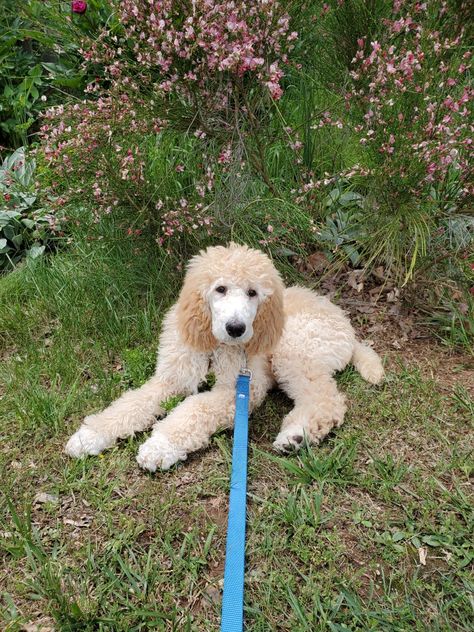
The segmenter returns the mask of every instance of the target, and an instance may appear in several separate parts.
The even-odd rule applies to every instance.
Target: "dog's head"
[[[283,326],[283,283],[271,261],[263,252],[232,243],[226,247],[221,246],[211,247],[191,259],[177,305],[178,325],[183,341],[197,350],[210,351],[219,344],[242,345],[250,355],[269,352],[279,339]]]

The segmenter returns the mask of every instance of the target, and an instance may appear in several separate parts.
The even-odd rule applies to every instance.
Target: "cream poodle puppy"
[[[305,439],[316,446],[335,426],[342,424],[346,408],[343,395],[338,391],[333,374],[352,363],[366,380],[376,385],[382,380],[384,373],[380,358],[370,347],[358,342],[349,320],[341,309],[309,289],[297,286],[286,288],[269,258],[260,251],[232,243],[226,247],[211,247],[191,259],[178,301],[164,317],[155,375],[140,388],[125,393],[102,412],[88,416],[66,445],[66,451],[70,456],[97,455],[118,440],[155,425],[150,438],[141,445],[136,459],[141,467],[152,472],[167,469],[190,453],[207,446],[212,434],[221,429],[231,427],[233,422],[236,378],[241,368],[246,365],[252,374],[250,408],[254,409],[262,402],[268,390],[278,384],[294,402],[294,407],[284,419],[273,447],[282,452],[301,447]],[[163,402],[175,395],[186,395],[185,399],[162,420],[155,423],[156,418],[164,416]],[[198,387],[211,370],[217,379],[212,390],[198,393]]]

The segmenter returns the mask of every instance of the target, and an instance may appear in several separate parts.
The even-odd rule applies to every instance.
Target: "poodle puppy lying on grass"
[[[342,425],[346,408],[343,395],[338,391],[333,374],[352,363],[366,380],[374,384],[382,380],[384,373],[380,358],[371,348],[357,341],[353,328],[343,311],[324,297],[302,287],[285,287],[270,259],[260,251],[232,243],[226,247],[211,247],[191,259],[178,301],[166,314],[160,339],[156,371],[153,377],[140,388],[125,393],[102,412],[86,417],[81,427],[68,441],[65,451],[71,456],[96,455],[113,445],[117,440],[154,426],[151,437],[141,445],[136,460],[145,470],[167,469],[190,453],[207,445],[213,433],[233,424],[236,377],[245,363],[252,373],[250,407],[254,408],[262,402],[268,390],[277,384],[294,400],[294,407],[283,420],[281,429],[273,444],[278,451],[301,448],[305,437],[311,444],[318,444],[333,428]],[[175,395],[186,395],[185,399],[162,420],[155,423],[156,418],[164,415],[163,402]],[[212,390],[198,393],[198,387],[210,371],[214,372],[216,381]]]

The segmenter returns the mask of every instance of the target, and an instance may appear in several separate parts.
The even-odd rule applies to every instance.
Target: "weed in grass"
[[[324,483],[317,489],[312,489],[309,494],[304,487],[299,486],[293,491],[289,492],[282,507],[275,506],[276,511],[281,510],[280,519],[283,524],[285,524],[290,533],[302,525],[308,525],[314,529],[318,529],[322,525],[330,520],[334,514],[333,512],[322,512]],[[275,517],[278,519],[278,512]]]
[[[397,607],[389,601],[389,605],[381,608],[376,604],[363,602],[356,594],[346,590],[341,590],[333,596],[324,595],[316,589],[313,599],[312,607],[310,611],[303,607],[292,590],[288,587],[287,594],[287,599],[295,616],[295,625],[292,629],[299,632],[313,632],[329,630],[333,632],[365,631],[404,632],[408,629],[413,629],[416,619],[412,608],[407,604],[401,607]]]
[[[458,303],[452,300],[444,300],[439,308],[431,312],[426,320],[427,324],[431,326],[433,332],[446,346],[462,348],[473,354],[474,317],[474,300],[468,295],[465,302]]]
[[[123,381],[131,388],[137,388],[143,384],[153,374],[156,362],[156,350],[150,348],[146,348],[134,347],[136,348],[124,350],[122,354],[123,366]]]
[[[316,450],[306,444],[294,459],[279,457],[269,454],[265,455],[292,475],[295,481],[304,484],[328,482],[344,486],[350,484],[355,478],[354,464],[357,453],[357,443],[350,439],[345,441],[337,442],[334,448],[328,453],[321,450]]]
[[[396,461],[390,453],[384,458],[373,458],[371,465],[372,471],[369,470],[368,479],[373,482],[377,482],[378,486],[382,492],[390,491],[402,481],[410,470],[410,466],[400,461]]]
[[[457,409],[461,412],[466,414],[468,419],[473,423],[474,417],[474,399],[471,395],[467,388],[462,384],[456,384],[453,391],[452,398],[454,404]]]

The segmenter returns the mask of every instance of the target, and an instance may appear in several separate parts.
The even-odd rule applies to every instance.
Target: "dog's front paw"
[[[71,436],[65,447],[65,452],[70,456],[74,458],[79,458],[88,455],[97,455],[105,449],[112,446],[114,442],[92,429],[84,425],[79,428],[79,430]]]
[[[154,473],[157,469],[166,470],[179,461],[187,459],[187,453],[177,445],[172,443],[162,432],[154,432],[152,436],[143,444],[140,446],[137,457],[137,461],[140,467]]]
[[[277,436],[273,444],[274,449],[279,452],[286,453],[298,450],[303,446],[306,434],[305,430],[302,426],[295,424],[283,429]]]

